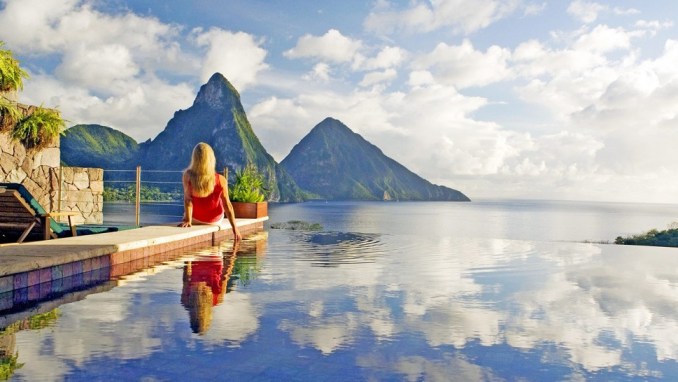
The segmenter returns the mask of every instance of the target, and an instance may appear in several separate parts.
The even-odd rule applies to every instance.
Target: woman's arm
[[[183,227],[192,227],[192,208],[193,210],[191,192],[189,185],[189,180],[188,175],[185,171],[182,176],[182,182],[184,193],[184,213],[182,223],[178,226]]]
[[[232,205],[229,198],[228,189],[228,185],[226,180],[224,176],[219,175],[219,180],[221,184],[223,190],[222,197],[222,202],[224,206],[225,212],[229,222],[232,228],[235,242],[239,242],[241,239],[241,235],[236,225],[235,217]]]

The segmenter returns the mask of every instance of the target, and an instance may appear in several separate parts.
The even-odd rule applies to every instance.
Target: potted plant
[[[235,181],[229,192],[230,199],[233,207],[236,218],[258,218],[267,216],[267,203],[265,200],[263,175],[259,172],[254,164],[249,164],[236,172]]]
[[[10,133],[12,138],[19,141],[28,149],[32,149],[39,150],[49,146],[58,136],[64,134],[66,123],[56,110],[40,107],[36,107],[32,113],[17,122],[13,127]]]

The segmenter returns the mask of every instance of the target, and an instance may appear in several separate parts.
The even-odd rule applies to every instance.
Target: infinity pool
[[[403,380],[407,381],[490,380],[678,380],[678,250],[557,241],[537,241],[463,236],[428,231],[418,226],[409,233],[394,234],[382,229],[299,231],[271,229],[247,240],[235,252],[230,242],[180,253],[163,263],[85,291],[35,319],[35,325],[26,318],[3,334],[0,345],[6,354],[18,354],[13,380],[29,381],[54,380],[269,380],[290,381]]]

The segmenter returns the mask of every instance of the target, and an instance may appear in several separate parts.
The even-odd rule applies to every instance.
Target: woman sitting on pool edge
[[[215,172],[216,160],[214,152],[208,144],[201,142],[194,147],[190,165],[183,173],[182,179],[184,194],[184,213],[181,227],[189,227],[196,224],[218,225],[222,223],[225,212],[232,229],[235,242],[241,241],[241,236],[236,226],[233,208],[228,196],[228,186],[224,176]]]

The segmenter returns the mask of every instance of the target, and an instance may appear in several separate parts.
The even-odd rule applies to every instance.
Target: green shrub
[[[660,231],[656,229],[653,229],[643,234],[635,235],[624,237],[618,236],[615,240],[615,244],[628,245],[642,245],[653,246],[674,247],[678,247],[678,228],[669,228],[669,229]],[[671,225],[668,227],[675,227],[675,225]]]
[[[252,164],[249,164],[242,169],[236,172],[236,179],[234,184],[229,191],[230,200],[236,202],[246,202],[253,203],[265,201],[264,188],[264,179],[262,174],[258,172],[256,166]]]
[[[10,128],[17,122],[22,118],[22,114],[17,106],[15,102],[11,101],[4,97],[0,96],[0,131],[4,131]]]
[[[6,92],[19,90],[23,90],[23,79],[29,77],[27,73],[21,68],[18,61],[14,59],[13,54],[10,50],[2,49],[4,42],[0,40],[0,92]]]
[[[12,138],[19,141],[28,149],[41,149],[47,147],[56,138],[61,134],[63,134],[66,126],[66,121],[63,120],[57,111],[41,107],[37,107],[33,113],[22,119],[15,125],[11,132]]]

